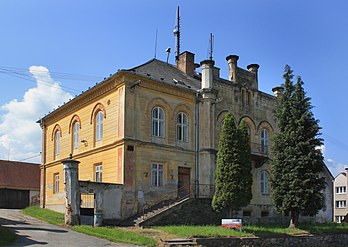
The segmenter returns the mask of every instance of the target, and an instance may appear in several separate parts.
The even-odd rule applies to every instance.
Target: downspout
[[[197,90],[195,97],[195,148],[196,146],[195,155],[195,172],[196,170],[195,179],[195,198],[199,198],[199,93]]]
[[[46,127],[44,124],[42,119],[41,118],[40,125],[42,129],[42,147],[41,160],[41,164],[43,168],[42,181],[42,208],[45,208],[46,192]]]

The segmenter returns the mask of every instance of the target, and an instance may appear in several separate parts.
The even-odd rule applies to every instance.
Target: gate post
[[[78,165],[80,162],[76,160],[70,159],[62,161],[64,170],[64,179],[66,199],[65,222],[65,224],[70,225],[80,225],[80,193],[78,181]]]

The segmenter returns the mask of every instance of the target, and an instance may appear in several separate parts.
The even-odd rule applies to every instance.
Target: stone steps
[[[194,246],[198,246],[198,245],[195,240],[191,239],[169,239],[165,240],[162,240],[162,246],[165,247],[173,247],[177,246],[179,247]]]

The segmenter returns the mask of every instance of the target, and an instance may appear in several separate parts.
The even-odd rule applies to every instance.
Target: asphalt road
[[[16,233],[17,239],[15,243],[9,246],[46,246],[83,247],[94,246],[98,247],[103,246],[119,246],[130,247],[136,245],[130,245],[119,243],[115,243],[105,240],[75,232],[66,228],[52,225],[28,216],[21,213],[20,210],[6,209],[0,209],[0,225],[5,227]]]

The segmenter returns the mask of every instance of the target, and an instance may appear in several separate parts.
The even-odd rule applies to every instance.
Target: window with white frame
[[[338,186],[340,187],[336,187],[336,194],[345,194],[346,192],[346,186]]]
[[[345,216],[335,216],[335,222],[340,223],[343,221]]]
[[[261,138],[261,152],[267,154],[268,152],[268,130],[266,129],[262,129],[260,134]]]
[[[59,193],[59,173],[55,173],[53,178],[54,180],[53,193],[56,194],[54,193]]]
[[[154,186],[158,187],[163,186],[163,175],[164,177],[163,168],[163,164],[153,163],[152,166],[152,186]]]
[[[346,200],[338,200],[340,201],[336,201],[336,208],[346,208]]]
[[[60,132],[58,129],[55,134],[55,147],[54,152],[55,150],[55,156],[59,156],[60,152]]]
[[[102,182],[102,165],[96,165],[95,168],[95,181],[98,182]]]
[[[103,137],[103,113],[104,112],[100,111],[96,114],[95,123],[95,140],[97,141],[101,141]]]
[[[176,138],[179,142],[180,141],[188,142],[188,118],[186,114],[182,112],[181,112],[177,114],[176,121]]]
[[[76,149],[78,148],[79,131],[79,122],[75,122],[73,126],[73,148]]]
[[[158,137],[164,137],[165,121],[165,113],[163,109],[159,107],[155,107],[152,111],[152,135]]]
[[[269,194],[268,185],[268,175],[267,171],[261,171],[260,179],[261,193],[261,194],[265,195]]]

